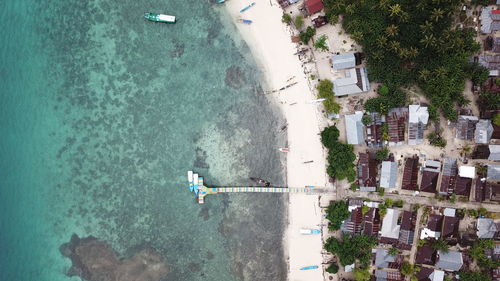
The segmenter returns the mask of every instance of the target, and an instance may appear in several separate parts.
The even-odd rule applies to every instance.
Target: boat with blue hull
[[[256,4],[256,2],[252,2],[252,3],[240,10],[240,13],[242,13],[246,11],[252,7]]]
[[[320,267],[315,265],[313,266],[309,266],[300,268],[300,270],[310,270],[319,268]]]

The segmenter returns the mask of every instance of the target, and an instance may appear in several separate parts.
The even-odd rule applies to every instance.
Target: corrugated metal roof
[[[399,216],[400,211],[395,209],[387,209],[387,212],[383,219],[381,231],[381,236],[384,237],[396,239],[400,238],[399,237],[400,225],[397,224]]]
[[[370,90],[370,87],[367,73],[365,68],[353,68],[345,70],[345,78],[337,79],[333,81],[333,90],[336,96],[343,96],[347,95],[360,93],[365,92]]]
[[[500,161],[500,145],[489,145],[488,149],[489,147],[490,154],[488,158],[488,160],[493,161]]]
[[[489,239],[494,238],[496,232],[500,230],[500,229],[497,229],[497,225],[494,223],[493,219],[485,218],[478,218],[477,225],[477,234],[478,238],[483,239],[487,238]]]
[[[380,186],[384,188],[394,188],[396,187],[397,175],[397,163],[395,162],[387,161],[383,161],[382,164],[380,182]]]
[[[441,252],[443,251],[438,251],[438,257],[439,255],[438,261],[435,266],[439,268],[445,269],[448,270],[456,271],[460,270],[463,264],[463,260],[462,253],[455,251],[448,251],[447,253]]]
[[[347,143],[350,144],[355,144],[355,145],[364,143],[365,139],[364,132],[364,126],[362,122],[363,112],[359,111],[358,111],[354,113],[356,114],[346,115],[345,116],[345,120],[347,139]]]
[[[488,165],[487,178],[487,179],[500,180],[500,165]]]
[[[337,55],[333,55],[332,60],[333,68],[338,70],[339,69],[353,68],[356,66],[356,62],[355,58],[354,53],[350,52],[352,53],[344,53]]]
[[[491,121],[491,120],[486,119],[482,119],[477,123],[475,133],[475,142],[479,144],[487,144],[490,142],[493,132],[493,127]]]

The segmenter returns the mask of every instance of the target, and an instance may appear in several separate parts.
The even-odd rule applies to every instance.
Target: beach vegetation
[[[290,24],[292,21],[292,16],[291,18],[290,14],[286,13],[283,13],[282,17],[282,21],[283,23]]]
[[[328,227],[330,231],[334,231],[339,230],[341,225],[343,221],[349,217],[350,213],[348,210],[348,205],[347,201],[343,200],[339,201],[335,201],[333,202],[327,207],[326,212],[326,217],[329,221]]]
[[[386,147],[384,147],[376,152],[375,156],[377,160],[382,161],[388,158],[389,156],[389,152],[390,152],[388,148]]]
[[[460,281],[492,281],[491,276],[483,272],[477,271],[470,271],[468,272],[459,272],[458,274],[460,277]]]
[[[308,26],[304,32],[300,32],[299,37],[301,41],[305,44],[308,44],[311,39],[316,33],[316,31],[314,27]]]
[[[329,237],[326,242],[324,246],[325,250],[335,255],[339,258],[339,261],[342,266],[350,265],[358,261],[361,268],[367,268],[371,261],[371,250],[377,243],[376,238],[366,235],[358,235],[352,237],[346,234],[343,234],[341,239],[337,239],[336,237]]]
[[[353,273],[355,281],[369,281],[371,277],[371,275],[368,269],[361,269],[357,268],[353,270]]]
[[[314,43],[313,45],[315,49],[318,49],[322,51],[328,51],[329,49],[327,42],[327,36],[325,35],[321,35]]]
[[[317,96],[320,98],[324,98],[323,104],[327,113],[334,113],[338,114],[339,113],[341,109],[341,105],[339,103],[335,102],[335,98],[333,90],[333,84],[330,80],[326,79],[322,79],[315,88],[319,91],[318,92]]]
[[[493,124],[498,125],[496,126],[500,126],[500,113],[497,113],[493,118],[492,120]]]
[[[338,272],[339,268],[338,264],[334,262],[332,263],[327,267],[325,271],[332,274],[336,274]]]
[[[328,156],[327,160],[329,165],[327,169],[327,172],[329,176],[338,180],[346,179],[350,182],[354,181],[356,175],[354,161],[356,160],[356,156],[352,145],[340,142],[336,142],[329,150]]]
[[[304,24],[304,20],[302,16],[298,15],[296,18],[295,16],[294,23],[297,29],[301,30]]]
[[[461,4],[461,0],[438,1],[432,0],[410,1],[396,0],[392,1],[376,0],[325,0],[326,17],[343,16],[342,26],[358,44],[362,46],[371,80],[380,82],[389,88],[387,94],[379,93],[378,97],[368,100],[366,104],[370,109],[383,114],[393,107],[404,105],[407,94],[401,90],[415,86],[425,95],[436,108],[437,114],[442,113],[447,119],[456,120],[458,114],[457,107],[469,103],[462,93],[465,88],[465,78],[480,82],[485,78],[485,71],[477,65],[468,63],[469,57],[480,50],[480,45],[474,39],[477,33],[471,29],[455,29],[453,24],[455,15]]]
[[[335,126],[330,126],[324,128],[320,135],[321,135],[321,141],[324,147],[329,148],[333,147],[334,145],[337,141],[340,134],[339,129]]]

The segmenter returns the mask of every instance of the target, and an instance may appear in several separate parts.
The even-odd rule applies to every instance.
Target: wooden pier
[[[325,193],[326,189],[313,186],[308,186],[301,188],[277,187],[263,187],[257,186],[235,187],[225,187],[221,186],[217,187],[208,187],[204,185],[203,177],[198,177],[198,183],[197,187],[198,191],[197,195],[199,204],[203,204],[206,196],[211,194],[226,193],[295,193],[314,194]]]

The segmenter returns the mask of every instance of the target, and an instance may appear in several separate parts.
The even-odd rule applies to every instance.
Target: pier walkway
[[[228,186],[208,187],[204,185],[203,177],[197,176],[198,183],[196,184],[190,182],[190,188],[194,184],[193,190],[198,197],[198,203],[203,204],[206,196],[208,195],[222,193],[295,193],[314,194],[318,194],[326,192],[326,189],[324,188],[312,186],[308,186],[300,188],[290,187],[278,187],[272,186],[268,187],[254,186],[247,186],[243,187],[237,186]]]

